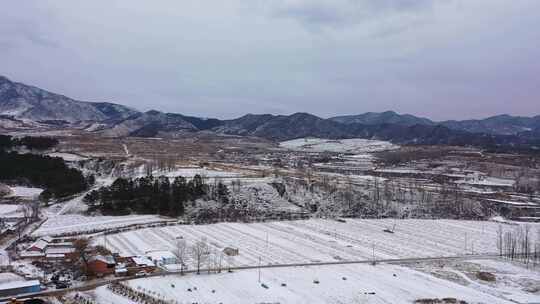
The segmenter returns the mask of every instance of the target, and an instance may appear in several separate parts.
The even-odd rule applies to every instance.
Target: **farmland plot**
[[[67,214],[65,215],[59,215],[49,218],[40,228],[33,232],[33,236],[56,235],[70,233],[90,233],[97,230],[117,228],[124,227],[136,224],[145,224],[165,221],[164,219],[156,215],[141,215],[119,216],[87,216],[72,214]]]
[[[363,139],[357,138],[336,140],[316,138],[300,138],[297,139],[281,142],[280,147],[296,151],[315,152],[333,152],[340,153],[359,154],[370,153],[388,150],[397,149],[398,146],[385,141]]]
[[[240,253],[232,263],[236,265],[257,265],[259,258],[266,264],[301,263],[352,260],[384,259],[453,256],[475,253],[497,253],[496,240],[498,224],[491,222],[459,221],[455,220],[368,220],[356,219],[344,223],[331,220],[311,220],[246,224],[242,223],[224,223],[208,225],[186,225],[144,229],[107,236],[107,242],[99,238],[95,242],[106,245],[111,250],[127,256],[144,254],[151,250],[174,250],[178,239],[183,237],[189,245],[203,239],[216,251],[229,246],[238,248]],[[393,227],[396,223],[394,234],[382,231]],[[512,229],[511,225],[505,225],[506,229]]]
[[[463,286],[403,267],[392,265],[380,265],[376,266],[364,265],[305,267],[297,267],[273,269],[262,269],[261,274],[261,283],[258,282],[258,270],[246,270],[230,273],[160,277],[134,280],[127,283],[133,289],[151,294],[167,301],[186,303],[322,303],[411,303],[420,298],[455,298],[472,303],[512,303],[470,287]],[[101,304],[110,303],[118,303],[104,286],[95,291],[96,301]]]

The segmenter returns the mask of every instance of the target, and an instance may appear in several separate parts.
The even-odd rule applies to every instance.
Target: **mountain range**
[[[503,135],[514,135],[523,132],[531,131],[540,128],[540,115],[533,117],[527,117],[513,116],[505,114],[477,120],[464,120],[460,121],[454,120],[436,122],[427,118],[419,117],[408,114],[402,115],[392,111],[387,111],[380,113],[370,112],[358,115],[341,116],[330,118],[330,120],[346,124],[357,123],[369,125],[374,125],[386,123],[389,124],[396,124],[405,126],[422,125],[430,125],[428,126],[441,125],[456,130],[477,133],[483,133]]]
[[[237,136],[254,136],[279,141],[303,137],[344,138],[360,137],[387,140],[397,143],[426,144],[540,146],[540,116],[524,117],[501,115],[479,120],[447,121],[437,122],[429,119],[408,114],[401,114],[391,111],[376,113],[372,112],[356,115],[339,116],[326,119],[307,113],[297,113],[290,115],[250,114],[234,119],[226,120],[202,118],[153,110],[142,112],[114,103],[80,101],[35,87],[12,81],[5,77],[0,76],[0,128],[12,129],[22,125],[29,126],[36,124],[54,127],[74,127],[108,136],[118,137],[127,136],[150,137],[162,137],[177,136],[182,133],[204,131]]]

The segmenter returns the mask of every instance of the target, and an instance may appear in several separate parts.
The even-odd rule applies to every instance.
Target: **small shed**
[[[156,266],[153,261],[148,258],[149,257],[142,256],[138,256],[136,257],[131,257],[127,259],[125,263],[127,267],[128,273],[130,275],[136,274],[138,272],[143,271],[149,273],[149,272],[153,272],[156,268]]]
[[[223,253],[228,256],[238,256],[239,254],[239,249],[237,248],[231,247],[227,247],[223,249]]]
[[[44,240],[40,239],[31,245],[26,250],[26,251],[33,252],[44,252],[47,246],[48,246],[48,242],[47,242]]]
[[[155,264],[156,266],[160,265],[164,265],[177,264],[177,258],[173,253],[169,251],[164,250],[162,251],[151,251],[146,253],[146,256],[152,260]]]

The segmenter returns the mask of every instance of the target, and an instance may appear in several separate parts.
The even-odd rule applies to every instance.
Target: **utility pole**
[[[372,247],[372,264],[375,265],[376,265],[375,254],[375,245],[373,242]]]
[[[258,275],[258,281],[260,284],[261,280],[261,258],[259,255],[259,260]]]
[[[467,254],[467,233],[465,233],[465,254]]]

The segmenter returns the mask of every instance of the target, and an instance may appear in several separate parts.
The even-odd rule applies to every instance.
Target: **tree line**
[[[532,230],[530,225],[523,226],[518,226],[515,230],[504,231],[500,225],[497,231],[496,245],[500,256],[514,261],[519,261],[525,264],[530,264],[536,267],[540,262],[540,230],[536,231],[536,233]]]
[[[15,138],[11,136],[7,135],[0,135],[0,150],[10,149],[11,148],[23,146],[31,150],[46,150],[58,145],[59,141],[57,139],[46,137],[37,137],[27,136],[19,138]]]
[[[77,169],[68,167],[61,158],[52,157],[33,154],[21,154],[14,152],[6,152],[0,150],[0,180],[18,184],[27,184],[46,189],[41,193],[41,198],[47,201],[52,198],[60,198],[84,191],[92,183],[93,177],[87,178]]]
[[[132,213],[143,214],[157,214],[176,217],[184,214],[187,204],[190,203],[194,206],[194,202],[199,199],[213,199],[223,204],[228,204],[229,200],[229,193],[228,189],[224,184],[220,182],[213,186],[208,185],[200,175],[195,175],[191,180],[181,176],[175,177],[172,181],[166,176],[155,177],[151,175],[137,178],[118,178],[109,186],[102,187],[89,193],[85,196],[84,200],[89,206],[89,211],[99,211],[103,214],[110,215],[124,215]]]

